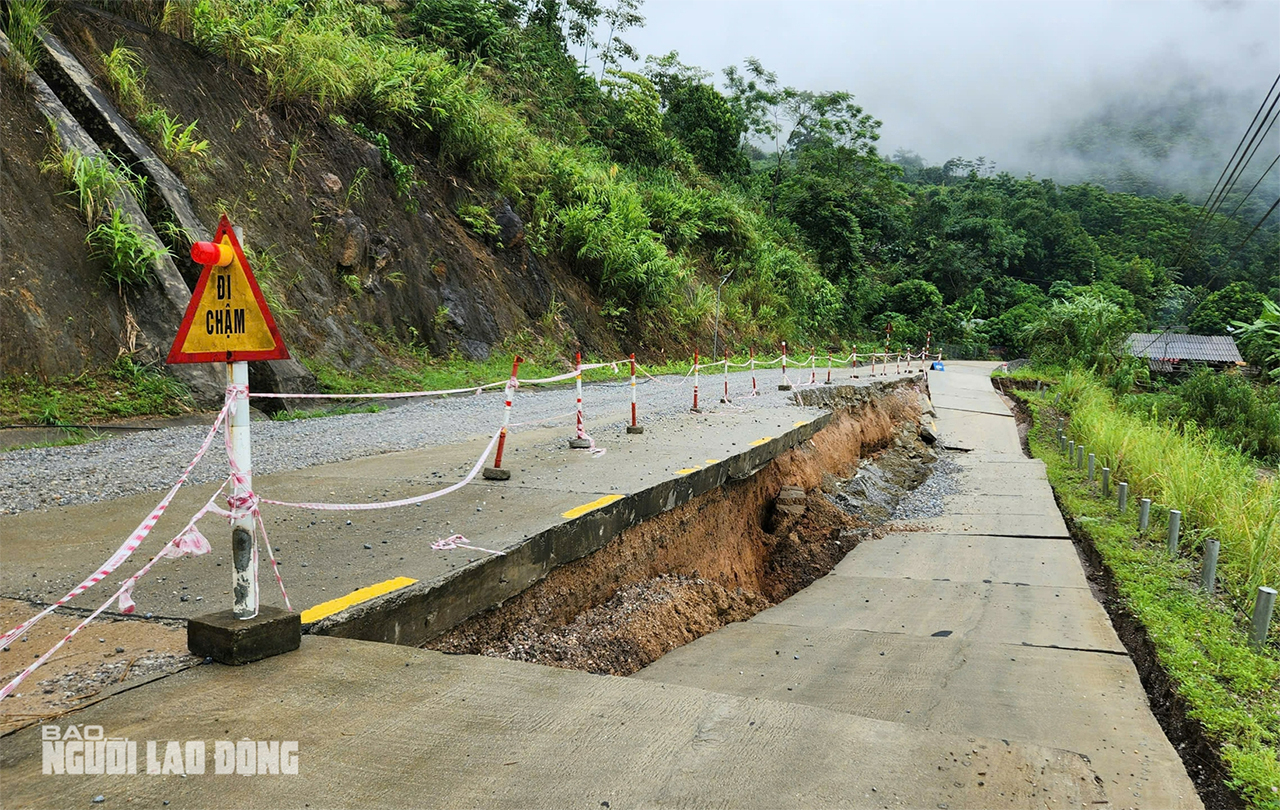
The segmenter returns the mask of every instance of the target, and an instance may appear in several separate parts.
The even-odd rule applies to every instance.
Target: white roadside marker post
[[[258,614],[258,558],[254,535],[254,518],[247,514],[236,518],[232,523],[233,611],[236,618],[243,620],[255,618]],[[241,504],[252,491],[252,478],[249,405],[248,396],[248,364],[244,360],[227,364],[228,384],[236,387],[237,392],[233,410],[228,420],[232,459],[240,473],[232,492],[233,499]]]

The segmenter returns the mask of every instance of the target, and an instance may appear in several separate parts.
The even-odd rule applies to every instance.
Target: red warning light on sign
[[[192,244],[191,259],[204,266],[168,357],[167,363],[231,362],[251,360],[287,359],[289,354],[229,221],[224,214],[213,240]]]

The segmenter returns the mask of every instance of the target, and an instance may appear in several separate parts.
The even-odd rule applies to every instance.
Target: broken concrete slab
[[[896,633],[928,637],[943,632],[990,643],[1102,650],[1124,654],[1125,649],[1118,639],[1106,613],[1089,591],[1076,587],[1026,586],[1009,583],[925,580],[855,576],[856,567],[822,578],[785,601],[754,616],[751,621],[798,626]]]
[[[632,677],[767,700],[787,701],[938,730],[1065,747],[1087,756],[1108,788],[1108,797],[1115,805],[1167,808],[1200,806],[1199,798],[1178,757],[1149,710],[1137,671],[1126,655],[983,643],[970,637],[926,637],[749,622],[733,624],[674,651]]]
[[[1041,808],[1048,796],[1066,806],[1105,805],[1105,795],[1083,756],[1051,748],[933,731],[784,701],[765,700],[478,657],[448,655],[383,644],[308,637],[299,652],[239,668],[200,666],[78,712],[75,722],[102,725],[111,736],[135,740],[162,739],[296,741],[299,777],[264,775],[244,780],[207,773],[178,777],[42,776],[40,729],[32,727],[6,739],[0,758],[6,807],[73,806],[102,793],[116,804],[274,808],[286,806],[408,807],[730,806],[747,808],[920,806]]]

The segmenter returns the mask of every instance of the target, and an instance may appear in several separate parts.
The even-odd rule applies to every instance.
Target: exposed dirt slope
[[[667,513],[628,529],[599,551],[560,568],[503,605],[464,623],[427,646],[443,651],[490,655],[614,675],[629,675],[674,649],[729,623],[743,620],[799,591],[831,570],[867,533],[865,525],[836,506],[820,492],[826,478],[848,476],[860,460],[885,447],[905,428],[906,437],[914,437],[916,393],[905,389],[852,412],[843,411],[811,441],[780,456],[751,478],[731,483]],[[774,506],[783,486],[811,492],[803,515],[788,515]]]
[[[48,150],[48,126],[30,98],[26,86],[0,70],[0,251],[4,258],[4,278],[0,288],[0,370],[7,372],[30,371],[46,375],[77,374],[87,366],[111,361],[127,342],[126,319],[119,294],[100,279],[101,269],[89,259],[85,239],[88,230],[56,176],[41,173],[38,166]]]
[[[543,323],[568,344],[594,354],[618,349],[587,282],[566,270],[556,258],[535,257],[524,242],[522,222],[497,198],[460,177],[441,172],[435,155],[411,148],[391,133],[392,148],[402,160],[415,166],[419,184],[409,200],[400,196],[375,147],[311,109],[267,107],[253,74],[174,38],[98,14],[63,5],[48,25],[106,90],[101,57],[118,42],[135,50],[145,63],[147,97],[185,122],[198,121],[199,136],[210,141],[210,159],[203,167],[171,166],[188,184],[195,208],[210,230],[223,210],[244,229],[259,278],[279,300],[278,319],[291,350],[349,368],[383,362],[375,336],[424,343],[437,352],[482,358],[505,340]],[[33,280],[12,285],[3,298],[6,316],[0,324],[0,372],[64,373],[114,355],[123,323],[112,296],[85,255],[84,226],[65,204],[55,178],[38,178],[36,165],[45,151],[47,126],[24,109],[20,93],[6,80],[4,133],[6,250]],[[488,238],[471,232],[453,210],[461,203],[490,204],[503,231]],[[119,151],[111,138],[59,94],[104,149]],[[194,267],[184,257],[180,262],[189,284],[194,280]],[[174,244],[174,254],[185,257],[187,244]],[[152,222],[165,215],[152,201]]]

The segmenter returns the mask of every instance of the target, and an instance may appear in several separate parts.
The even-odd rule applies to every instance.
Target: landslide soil
[[[613,675],[630,675],[672,650],[734,621],[743,621],[797,592],[828,572],[861,540],[873,535],[871,524],[838,506],[824,491],[834,491],[836,481],[851,474],[862,460],[878,456],[903,473],[903,481],[917,484],[926,450],[916,437],[915,392],[896,392],[860,409],[856,414],[841,412],[809,442],[784,454],[747,480],[732,482],[683,506],[627,530],[594,554],[555,569],[544,579],[501,606],[469,620],[425,646],[444,652],[487,655]],[[808,493],[803,515],[786,515],[774,503],[783,486],[799,487]]]

